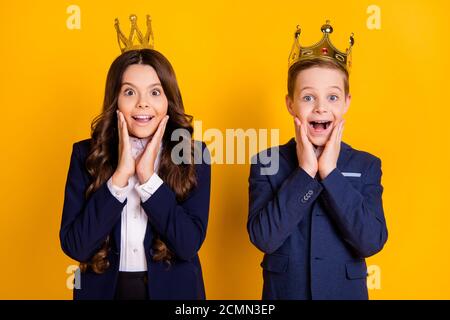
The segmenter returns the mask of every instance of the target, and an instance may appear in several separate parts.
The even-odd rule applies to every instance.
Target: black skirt
[[[119,272],[118,280],[116,288],[115,296],[115,300],[145,300],[149,299],[147,281],[148,283],[147,274],[147,270],[142,272]]]

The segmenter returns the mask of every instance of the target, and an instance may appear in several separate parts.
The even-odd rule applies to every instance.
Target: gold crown
[[[323,34],[322,39],[317,43],[308,47],[302,47],[299,42],[299,37],[301,33],[300,27],[298,25],[295,34],[295,38],[289,58],[288,65],[290,67],[298,61],[316,58],[323,59],[334,60],[350,73],[352,61],[351,60],[351,50],[354,43],[354,36],[353,32],[350,36],[349,42],[350,46],[344,53],[335,48],[331,42],[329,36],[333,31],[332,27],[329,20],[320,28]]]
[[[130,33],[128,39],[121,31],[119,25],[119,21],[116,17],[115,22],[115,28],[117,32],[118,42],[122,53],[128,51],[132,50],[147,49],[154,49],[154,38],[151,25],[151,19],[149,15],[146,16],[147,26],[147,31],[144,36],[137,26],[137,16],[132,13],[129,18],[131,25]],[[135,38],[137,41],[136,43]]]

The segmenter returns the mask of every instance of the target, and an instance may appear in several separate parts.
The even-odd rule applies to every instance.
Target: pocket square
[[[355,172],[342,172],[342,175],[346,177],[361,177],[361,173]]]

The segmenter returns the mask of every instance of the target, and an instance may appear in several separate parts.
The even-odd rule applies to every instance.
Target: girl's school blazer
[[[204,143],[196,141],[196,145],[201,147],[203,157],[200,164],[195,164],[197,176],[197,187],[193,189],[185,200],[178,202],[175,194],[165,182],[148,200],[141,205],[148,216],[148,222],[144,242],[148,271],[148,290],[150,299],[205,299],[205,292],[200,262],[197,254],[206,236],[210,198],[210,162],[209,153]],[[99,249],[108,235],[111,235],[111,249],[108,255],[110,266],[103,274],[96,274],[90,270],[81,273],[80,282],[74,288],[74,299],[113,299],[119,270],[120,247],[121,213],[126,201],[122,203],[113,196],[105,183],[86,200],[85,193],[90,181],[85,162],[90,146],[90,140],[84,140],[74,144],[67,178],[60,234],[60,241],[63,251],[72,259],[82,262],[88,261]],[[175,255],[170,265],[164,262],[153,262],[152,240],[154,232],[158,233]]]

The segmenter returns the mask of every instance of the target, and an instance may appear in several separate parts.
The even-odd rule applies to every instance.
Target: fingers
[[[345,120],[342,120],[341,122],[340,129],[338,135],[338,142],[342,141],[342,139],[344,128]]]
[[[121,124],[120,115],[119,116],[120,111],[118,110],[116,110],[117,120],[117,124],[119,139],[120,142],[121,140],[121,128],[122,130],[121,126],[122,128]]]
[[[305,147],[309,148],[310,146],[312,149],[312,144],[309,139],[307,133],[308,135],[307,128],[307,123],[304,123],[299,120],[298,117],[294,117],[296,118],[296,123],[299,123],[300,136],[302,145]]]
[[[332,131],[331,135],[329,139],[329,141],[334,142],[338,141],[337,140],[338,134],[341,124],[341,122],[337,122],[339,123],[336,123]]]
[[[160,146],[165,130],[169,117],[167,114],[160,122],[156,131],[151,140],[148,144],[146,148],[145,153],[149,153],[148,154],[152,153],[152,151],[157,150]]]
[[[340,143],[342,138],[342,134],[343,130],[344,120],[341,120],[335,127],[332,133],[331,139],[330,140],[337,142],[335,143]]]
[[[126,121],[124,117],[122,112],[119,111],[119,115],[121,124],[121,131],[123,140],[126,144],[127,141],[129,141],[129,136]]]
[[[155,137],[157,141],[161,141],[164,135],[165,130],[169,117],[167,114],[161,121],[158,126],[158,128],[155,134],[154,139]]]
[[[120,158],[123,154],[130,153],[131,151],[127,126],[127,124],[122,112],[121,113],[118,109],[117,111],[118,125],[119,145],[119,156]]]

